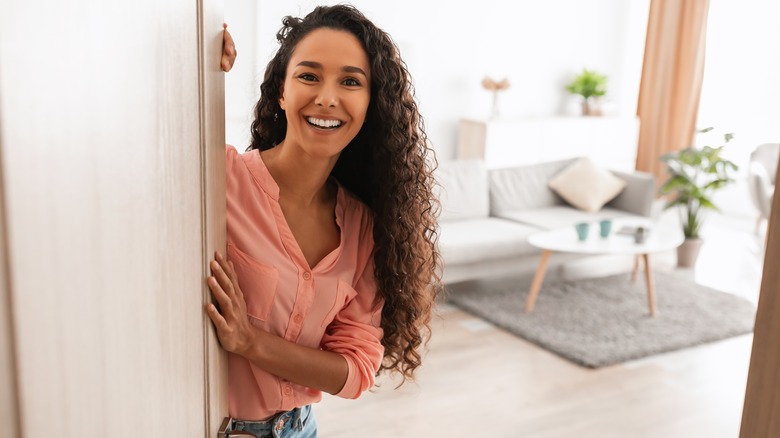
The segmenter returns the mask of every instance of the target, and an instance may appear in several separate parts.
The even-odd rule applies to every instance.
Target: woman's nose
[[[321,87],[321,88],[315,101],[315,104],[319,106],[329,107],[333,107],[337,106],[338,102],[338,94],[334,87],[325,85]]]

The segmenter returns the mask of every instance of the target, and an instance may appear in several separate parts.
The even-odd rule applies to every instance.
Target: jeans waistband
[[[260,421],[250,421],[233,419],[232,425],[231,429],[235,431],[250,430],[258,430],[262,429],[271,430],[281,430],[289,421],[293,430],[302,430],[304,422],[309,415],[311,409],[311,405],[306,406],[300,407],[291,410],[279,413],[269,419]]]

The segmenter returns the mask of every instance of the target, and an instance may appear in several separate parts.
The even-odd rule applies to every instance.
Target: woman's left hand
[[[232,262],[225,260],[220,253],[216,251],[215,260],[211,261],[210,265],[213,276],[208,277],[207,282],[219,306],[219,310],[211,303],[206,304],[206,310],[217,331],[217,335],[222,346],[226,351],[242,355],[251,348],[257,329],[248,322],[246,303],[238,282]]]
[[[236,59],[237,55],[235,44],[231,35],[227,30],[227,24],[223,23],[223,48],[221,60],[221,67],[224,72],[229,72],[232,68]]]

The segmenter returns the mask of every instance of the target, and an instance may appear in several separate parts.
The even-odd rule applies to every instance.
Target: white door
[[[222,1],[202,0],[71,1],[0,0],[0,207],[0,405],[1,437],[163,437],[213,437],[225,410],[224,361],[202,308],[209,295],[204,281],[212,252],[224,244],[224,115],[223,80],[219,67],[222,15]]]

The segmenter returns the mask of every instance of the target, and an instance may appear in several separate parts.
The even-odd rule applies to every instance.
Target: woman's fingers
[[[235,294],[235,283],[225,270],[226,263],[221,257],[221,256],[217,251],[215,260],[211,262],[211,270],[213,275],[217,280],[220,286],[231,299]]]
[[[242,301],[244,300],[243,293],[238,285],[238,281],[236,273],[232,261],[227,261],[224,267],[224,269],[228,275],[234,285],[234,290],[237,297]]]
[[[213,295],[223,312],[231,310],[233,305],[230,297],[228,296],[220,285],[216,278],[212,276],[208,278],[207,282],[211,290]]]
[[[228,56],[224,55],[223,56],[221,62],[221,67],[224,72],[228,72],[232,69],[233,61]]]
[[[236,312],[241,313],[245,307],[245,303],[243,294],[239,286],[237,276],[231,261],[226,260],[218,251],[215,254],[215,258],[210,265],[213,275],[217,282],[219,287],[230,303],[231,310],[235,309]],[[239,317],[242,315],[236,315]]]
[[[213,304],[209,303],[206,306],[206,311],[208,315],[214,324],[218,331],[222,331],[228,327],[228,325],[226,321]]]
[[[234,60],[237,54],[235,43],[229,31],[227,31],[227,25],[225,25],[223,39],[224,48],[224,52]]]
[[[253,343],[254,331],[249,322],[243,295],[239,287],[236,273],[233,264],[222,256],[219,252],[215,252],[214,259],[209,263],[213,275],[206,280],[219,306],[219,311],[211,304],[206,304],[205,308],[217,331],[217,335],[223,348],[231,352],[238,352],[238,354]]]
[[[245,305],[237,285],[234,281],[235,275],[233,267],[217,252],[214,257],[218,260],[211,261],[210,265],[213,275],[207,278],[207,282],[220,308],[219,312],[214,305],[209,303],[205,305],[205,310],[213,323],[220,343],[225,350],[235,353],[242,346],[247,345],[247,340],[251,335],[251,329],[248,322]]]
[[[225,22],[223,25],[223,48],[221,60],[221,67],[223,71],[227,72],[231,70],[237,56],[237,52],[236,50],[234,41],[231,34],[227,30],[227,25]]]

